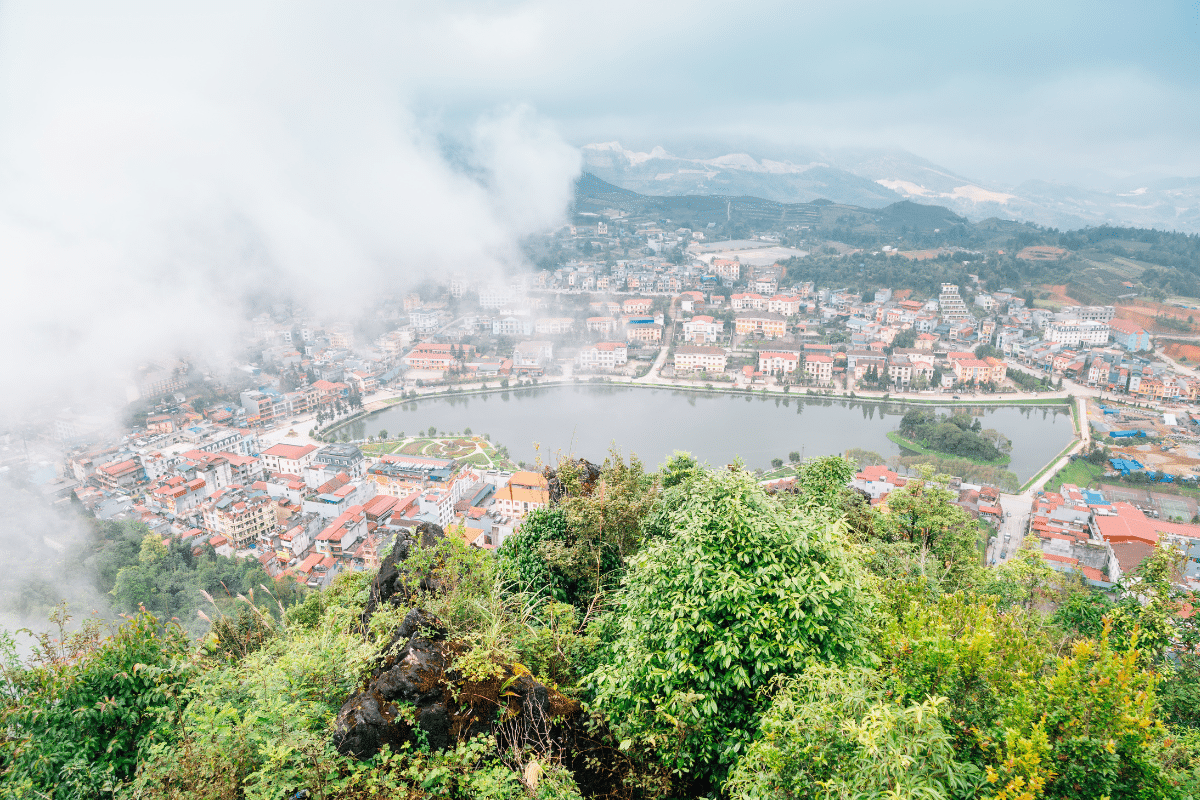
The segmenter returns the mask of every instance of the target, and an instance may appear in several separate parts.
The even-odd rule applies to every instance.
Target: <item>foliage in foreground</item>
[[[610,460],[594,484],[576,480],[558,506],[536,516],[499,559],[452,536],[404,561],[407,602],[379,609],[363,629],[362,614],[373,575],[349,574],[279,616],[246,600],[198,641],[144,613],[105,634],[93,623],[72,635],[41,639],[24,663],[5,638],[0,797],[276,800],[287,798],[575,798],[601,789],[576,783],[568,753],[551,746],[504,749],[485,735],[438,752],[420,740],[359,762],[330,747],[330,725],[343,701],[363,684],[380,647],[410,608],[423,607],[444,625],[459,674],[485,677],[516,665],[590,708],[589,734],[622,778],[607,798],[892,798],[976,800],[1200,798],[1200,702],[1194,598],[1175,583],[1180,554],[1161,547],[1112,599],[1052,569],[1029,547],[1001,568],[984,570],[979,562],[979,527],[954,507],[941,477],[924,474],[877,508],[843,487],[852,467],[840,459],[817,459],[802,466],[797,493],[772,497],[741,470],[707,470],[680,454],[655,475],[630,462]]]

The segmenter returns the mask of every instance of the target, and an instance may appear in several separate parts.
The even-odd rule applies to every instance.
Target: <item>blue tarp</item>
[[[1128,431],[1114,431],[1109,433],[1109,436],[1113,438],[1122,438],[1145,437],[1146,435],[1143,430],[1130,430]]]

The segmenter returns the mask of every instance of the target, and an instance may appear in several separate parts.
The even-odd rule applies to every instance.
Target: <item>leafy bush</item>
[[[715,786],[755,735],[763,691],[777,674],[796,674],[810,656],[834,664],[862,658],[866,610],[861,574],[844,547],[841,527],[792,512],[764,494],[751,475],[739,470],[703,473],[666,492],[647,521],[648,545],[634,558],[614,608],[615,635],[607,649],[607,662],[591,676],[595,707],[605,713],[625,749],[636,747],[649,753],[668,770],[689,780]]]
[[[181,691],[191,670],[183,658],[189,646],[185,634],[173,624],[161,632],[158,620],[146,612],[122,623],[102,638],[99,624],[86,624],[78,633],[63,635],[70,618],[61,607],[56,614],[60,634],[57,642],[44,634],[28,666],[17,662],[12,637],[6,637],[5,695],[0,719],[7,733],[1,747],[5,764],[3,791],[6,797],[45,797],[59,799],[103,796],[135,774],[139,760],[154,744],[171,740],[173,722],[182,707]]]
[[[879,672],[863,668],[842,669],[812,663],[801,675],[783,682],[761,722],[760,734],[738,762],[725,787],[731,797],[743,800],[873,797],[922,798],[937,800],[966,796],[982,780],[980,769],[957,761],[951,737],[942,726],[949,701],[939,696],[905,704],[897,701]]]

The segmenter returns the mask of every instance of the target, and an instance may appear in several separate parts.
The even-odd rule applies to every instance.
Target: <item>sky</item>
[[[630,2],[615,0],[600,6],[557,3],[492,4],[467,27],[494,30],[506,43],[476,54],[488,64],[477,76],[470,61],[442,75],[422,100],[467,108],[496,99],[529,103],[557,122],[575,144],[621,137],[648,147],[658,140],[698,137],[764,139],[781,145],[903,148],[971,177],[1011,186],[1032,178],[1089,182],[1142,173],[1200,176],[1200,152],[1195,136],[1200,120],[1200,3],[1190,2],[945,2]]]
[[[365,291],[385,292],[450,272],[489,274],[520,264],[520,238],[562,222],[580,164],[578,145],[615,139],[648,149],[658,142],[726,149],[903,148],[969,178],[1008,187],[1030,178],[1098,183],[1140,174],[1200,175],[1199,3],[1016,2],[631,2],[343,2],[214,0],[192,6],[137,0],[108,2],[0,1],[0,257],[11,280],[0,298],[0,328],[8,367],[53,390],[70,363],[72,387],[109,384],[132,363],[173,349],[196,348],[199,329],[209,350],[230,345],[249,299],[286,287],[321,313],[355,308]],[[44,406],[40,397],[0,397],[0,420],[15,402]]]

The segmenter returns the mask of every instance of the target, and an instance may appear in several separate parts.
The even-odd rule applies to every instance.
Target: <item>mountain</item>
[[[587,144],[581,148],[585,170],[611,184],[648,195],[686,195],[755,196],[785,204],[806,203],[819,198],[867,208],[882,208],[903,199],[944,206],[969,219],[999,218],[1026,221],[1051,227],[1070,229],[1106,224],[1200,233],[1200,178],[1146,176],[1107,188],[1088,188],[1037,180],[1007,188],[975,181],[905,151],[861,149],[771,151],[768,156],[737,152],[706,156],[695,148],[686,148],[688,155],[677,155],[658,145],[644,152],[625,148],[619,141]]]

